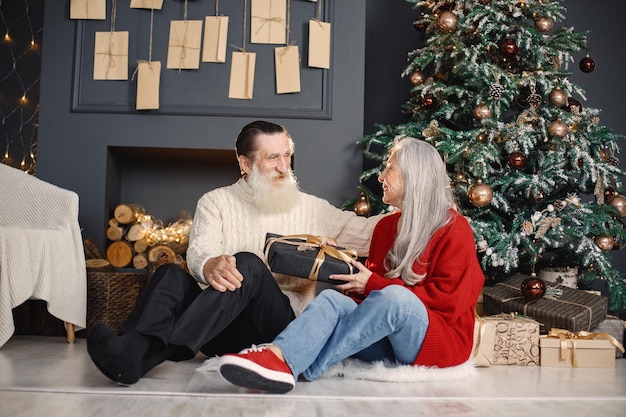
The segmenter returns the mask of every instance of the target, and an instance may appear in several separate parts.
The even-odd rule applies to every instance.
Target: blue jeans
[[[301,374],[309,381],[315,380],[333,365],[342,360],[351,356],[367,361],[389,360],[408,365],[414,361],[421,348],[429,323],[427,310],[421,300],[405,287],[397,285],[390,285],[381,290],[374,291],[360,304],[334,290],[324,290],[310,304],[298,318],[290,323],[277,337],[272,343],[281,349],[286,361],[296,378]]]

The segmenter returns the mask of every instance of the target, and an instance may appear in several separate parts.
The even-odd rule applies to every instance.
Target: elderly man
[[[266,233],[289,234],[311,234],[334,239],[339,245],[356,249],[360,255],[367,255],[371,233],[378,219],[357,217],[354,213],[338,209],[326,201],[300,191],[291,167],[295,144],[284,127],[265,121],[255,121],[245,126],[237,137],[236,150],[242,178],[233,185],[212,190],[201,197],[197,204],[187,252],[187,261],[192,277],[175,265],[164,265],[157,270],[120,332],[116,334],[105,324],[94,325],[87,338],[88,351],[93,361],[103,374],[114,381],[125,384],[135,383],[150,370],[165,360],[190,360],[200,351],[209,356],[238,351],[247,346],[270,341],[287,326],[315,295],[315,282],[284,276],[273,276],[261,260]],[[246,268],[238,269],[238,261]]]

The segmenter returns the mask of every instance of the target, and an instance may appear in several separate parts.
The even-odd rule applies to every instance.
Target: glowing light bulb
[[[23,102],[27,101],[27,98],[25,93],[21,98],[22,103]]]
[[[10,39],[10,37],[8,31],[5,35],[5,40],[9,41]]]

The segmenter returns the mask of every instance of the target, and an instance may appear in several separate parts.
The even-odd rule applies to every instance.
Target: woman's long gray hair
[[[424,252],[431,238],[436,231],[451,220],[449,209],[455,206],[455,202],[444,162],[436,149],[426,142],[410,137],[396,137],[389,154],[395,153],[396,161],[404,181],[404,195],[401,209],[402,213],[398,226],[399,230],[393,246],[387,255],[386,266],[388,270],[387,277],[400,277],[408,285],[415,285],[425,277],[417,274],[413,271],[413,265]]]

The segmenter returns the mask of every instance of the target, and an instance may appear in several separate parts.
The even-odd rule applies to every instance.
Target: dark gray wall
[[[399,76],[406,63],[406,53],[420,44],[422,35],[413,29],[412,23],[418,13],[405,0],[325,0],[336,8],[333,65],[333,108],[331,120],[273,119],[289,128],[297,143],[296,170],[304,189],[339,204],[354,197],[357,178],[362,168],[359,150],[354,144],[361,134],[375,132],[374,123],[402,123],[406,119],[400,112],[400,106],[408,97],[410,84]],[[104,222],[111,210],[110,204],[121,198],[125,190],[114,189],[106,201],[105,196],[106,146],[204,149],[208,147],[230,149],[235,134],[251,118],[177,115],[93,114],[71,112],[74,64],[73,57],[76,23],[68,20],[67,4],[61,8],[58,1],[49,0],[45,12],[45,48],[43,56],[42,101],[39,134],[38,176],[78,192],[81,197],[81,222],[86,236],[101,237]],[[578,61],[585,55],[581,52],[572,66],[573,80],[587,90],[587,100],[584,105],[601,109],[601,123],[620,133],[626,133],[626,118],[623,113],[626,84],[623,74],[626,61],[621,47],[626,32],[620,18],[626,15],[626,3],[616,0],[604,0],[600,3],[578,0],[570,0],[564,3],[568,10],[565,24],[579,31],[590,30],[589,42],[597,65],[593,74],[583,74],[577,68]],[[181,209],[190,209],[188,201],[195,201],[203,183],[199,181],[186,192],[186,186],[168,187],[154,198],[166,204],[181,198],[169,198],[174,189],[187,196],[184,205],[171,204],[169,215]],[[153,157],[157,162],[145,168],[153,178],[164,164],[162,155]],[[612,253],[620,270],[626,271],[624,250]],[[179,164],[201,171],[204,164],[183,159]],[[131,171],[129,179],[139,174]],[[126,193],[136,192],[131,186]],[[223,181],[231,181],[227,174]]]
[[[168,157],[177,157],[167,149],[233,149],[235,138],[241,127],[259,116],[246,108],[250,102],[230,100],[229,105],[236,109],[227,116],[204,114],[152,114],[95,109],[88,112],[81,108],[82,97],[89,97],[91,72],[92,58],[84,44],[90,41],[80,32],[96,25],[108,31],[107,23],[69,21],[68,2],[48,1],[44,18],[46,45],[42,60],[41,105],[38,151],[38,177],[77,192],[80,197],[80,221],[86,237],[92,237],[103,243],[103,230],[115,204],[123,203],[142,203],[160,218],[175,216],[180,209],[194,210],[198,195],[214,187],[210,182],[198,189],[197,181],[180,181],[176,187],[171,185],[172,175],[181,173],[168,165]],[[290,117],[271,117],[271,112],[260,116],[286,126],[296,141],[295,168],[302,187],[306,191],[328,199],[336,205],[356,196],[357,177],[362,168],[360,152],[355,142],[363,135],[365,1],[357,0],[326,1],[333,15],[333,47],[329,117],[314,118],[306,112],[276,112]],[[272,59],[261,65],[261,53],[273,52],[273,46],[247,46],[248,51],[257,51],[257,61],[254,105],[270,99],[275,108],[282,98],[288,111],[294,97],[273,95]],[[146,156],[135,151],[143,146],[160,154],[147,157],[153,164],[144,171],[145,187],[130,187],[146,189],[149,195],[160,203],[160,207],[149,205],[126,189],[125,179],[135,181],[139,171],[117,168],[127,159],[137,158],[135,167],[146,164]],[[132,26],[133,20],[123,16],[141,13],[128,8],[128,2],[117,2],[117,30],[129,30],[132,36],[148,37],[149,12],[144,11],[140,26]],[[117,100],[121,85],[131,94],[135,84],[130,81],[99,81],[105,106]],[[214,11],[214,2],[189,2],[188,18],[202,19]],[[183,19],[182,2],[167,0],[158,18]],[[206,176],[211,161],[192,161],[193,157],[185,156],[173,164],[197,168],[199,176]],[[233,16],[230,23],[229,44],[241,44],[241,20]],[[146,59],[146,51],[131,43],[129,66],[132,72],[135,59]],[[199,72],[211,78],[215,64],[202,63]],[[164,69],[168,77],[192,77],[198,75]],[[306,63],[304,37],[291,36],[301,47],[302,61]],[[152,58],[166,63],[166,48],[160,47]],[[298,0],[297,7],[308,6],[314,18],[315,4]],[[131,150],[130,155],[118,156],[123,147]],[[303,23],[291,30],[304,32]],[[233,156],[228,169],[237,167]],[[178,99],[175,91],[168,91],[168,96]],[[246,116],[237,116],[238,105]],[[161,46],[168,43],[159,37]],[[237,179],[234,174],[227,182]],[[180,197],[186,200],[181,207]]]
[[[400,105],[406,101],[409,95],[410,85],[406,79],[400,79],[400,72],[405,68],[407,52],[420,46],[421,35],[413,29],[412,23],[418,14],[409,3],[402,0],[367,0],[365,104],[365,133],[375,133],[374,123],[393,124],[403,123],[407,120],[400,112]],[[588,75],[578,70],[578,63],[585,55],[584,51],[579,53],[569,68],[573,74],[570,80],[580,85],[588,93],[583,105],[601,110],[601,124],[620,134],[626,134],[626,117],[624,107],[626,96],[626,80],[624,73],[626,66],[623,43],[626,38],[626,28],[623,23],[623,18],[626,14],[626,2],[619,0],[603,0],[599,3],[585,0],[567,0],[563,4],[567,9],[566,19],[561,25],[572,26],[578,32],[589,31],[589,45],[592,49],[590,55],[596,62],[596,70]],[[626,249],[611,252],[618,270],[626,273]],[[626,141],[621,140],[620,144],[623,154],[619,155],[621,168],[626,170]]]

